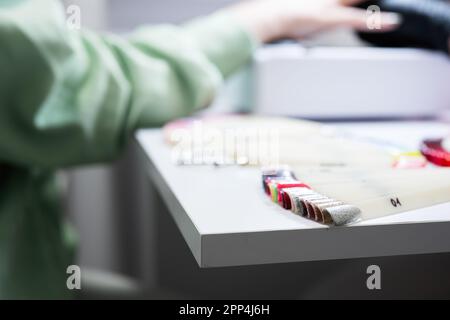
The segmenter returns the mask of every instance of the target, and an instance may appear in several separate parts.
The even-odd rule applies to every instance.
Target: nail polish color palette
[[[449,139],[433,140],[425,140],[420,148],[413,150],[384,141],[370,140],[341,131],[333,127],[313,122],[273,117],[243,116],[230,115],[191,119],[185,119],[171,123],[164,128],[165,139],[173,148],[176,164],[191,165],[240,166],[244,171],[246,166],[257,166],[265,168],[262,173],[262,188],[274,203],[294,214],[331,226],[340,226],[430,206],[450,201],[450,143]]]

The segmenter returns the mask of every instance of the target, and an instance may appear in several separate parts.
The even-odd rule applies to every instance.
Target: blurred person
[[[171,119],[187,115],[210,104],[224,79],[246,63],[259,44],[282,38],[301,38],[323,30],[338,27],[350,27],[361,31],[366,30],[366,11],[349,6],[362,2],[355,0],[272,0],[247,1],[179,26],[143,26],[126,38],[67,29],[63,6],[56,0],[0,0],[0,298],[71,298],[71,293],[66,286],[66,268],[72,264],[76,245],[75,234],[64,221],[61,210],[60,193],[55,176],[56,170],[82,164],[109,161],[118,155],[135,129],[158,126]],[[382,13],[383,31],[391,30],[397,26],[399,19],[394,13]]]

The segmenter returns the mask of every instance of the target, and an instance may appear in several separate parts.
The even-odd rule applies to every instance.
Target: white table
[[[450,203],[435,206],[360,223],[348,227],[330,228],[295,215],[270,202],[261,189],[260,170],[255,168],[233,167],[219,168],[200,166],[178,166],[172,163],[170,149],[163,141],[161,130],[144,130],[137,133],[136,137],[148,163],[146,167],[150,176],[160,193],[196,260],[201,267],[216,267],[336,259],[431,253],[450,252]],[[357,134],[386,139],[414,148],[423,137],[443,136],[450,133],[450,125],[436,122],[377,122],[375,123],[342,123],[337,125]]]

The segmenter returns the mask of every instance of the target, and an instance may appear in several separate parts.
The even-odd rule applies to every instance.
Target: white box
[[[427,117],[436,115],[450,108],[450,59],[443,54],[417,49],[395,49],[360,47],[327,47],[305,48],[296,44],[283,44],[264,47],[255,54],[252,66],[245,74],[240,74],[231,86],[234,98],[233,105],[239,107],[239,111],[251,111],[263,114],[295,116],[314,118],[370,118]]]

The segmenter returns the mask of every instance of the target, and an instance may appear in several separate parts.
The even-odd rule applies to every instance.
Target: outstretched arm
[[[99,35],[84,31],[69,31],[66,26],[63,9],[57,0],[24,0],[0,2],[0,161],[30,167],[37,166],[51,168],[107,160],[115,157],[129,135],[137,128],[157,125],[176,117],[183,116],[208,105],[213,99],[224,78],[244,64],[250,57],[254,48],[260,43],[283,37],[297,37],[299,33],[305,35],[327,28],[345,25],[362,29],[364,10],[346,7],[355,0],[272,0],[248,1],[205,18],[180,26],[143,27],[126,39],[111,35]],[[395,24],[387,18],[387,28]]]

